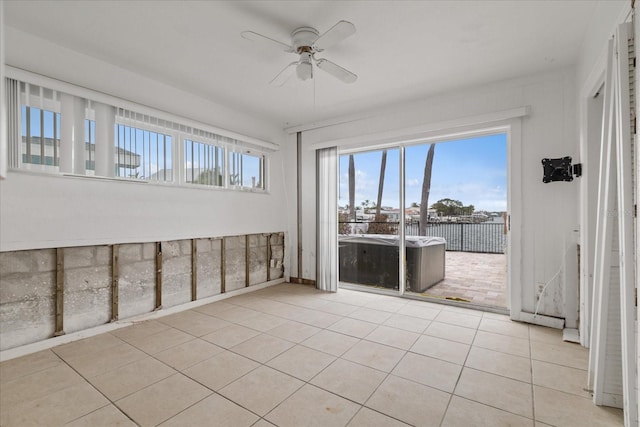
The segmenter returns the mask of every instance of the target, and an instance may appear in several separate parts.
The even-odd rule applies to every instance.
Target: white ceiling
[[[563,1],[163,1],[5,1],[6,24],[56,43],[171,85],[229,107],[271,120],[284,127],[310,123],[347,115],[352,115],[465,87],[527,75],[575,63],[583,38],[596,7],[596,1]],[[273,50],[262,50],[261,46],[239,36],[242,31],[251,30],[288,43],[290,31],[299,26],[314,26],[321,34],[341,19],[355,23],[356,34],[318,55],[343,66],[359,76],[357,83],[348,85],[319,70],[312,82],[290,81],[285,87],[273,87],[267,83],[287,64],[297,59],[295,55]]]

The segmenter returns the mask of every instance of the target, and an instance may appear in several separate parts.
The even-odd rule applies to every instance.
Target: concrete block
[[[250,263],[252,264],[255,262],[262,262],[262,263],[266,262],[267,256],[267,250],[266,246],[262,246],[264,247],[260,247],[252,248],[250,250]]]
[[[190,239],[184,239],[186,240],[182,240],[178,241],[180,246],[180,254],[183,255],[190,255],[192,251],[192,240]]]
[[[210,252],[212,249],[212,245],[214,244],[214,240],[212,239],[197,239],[196,242],[197,252],[200,253]],[[219,245],[220,244],[216,241],[215,240],[215,244]]]
[[[26,274],[26,273],[6,275],[0,276],[0,304],[44,298],[49,298],[53,297],[55,290],[56,272],[43,272],[45,273]]]
[[[53,298],[45,298],[27,300],[11,303],[0,304],[0,350],[4,350],[44,340],[53,336],[55,329],[55,306]]]
[[[64,273],[64,281],[65,293],[75,290],[95,289],[107,287],[111,287],[111,267],[102,265],[104,266],[94,266],[85,268],[67,269]]]
[[[43,272],[52,271],[56,270],[57,257],[55,249],[43,249],[39,250],[26,251],[31,253],[35,262],[37,271]]]
[[[267,281],[267,261],[266,246],[262,247],[252,248],[250,251],[250,285],[253,285],[263,283]]]
[[[95,246],[95,260],[96,264],[103,265],[111,265],[112,251],[111,246]]]
[[[156,244],[154,243],[143,243],[142,246],[142,251],[143,259],[146,260],[154,260],[156,256]]]
[[[163,263],[162,267],[163,281],[175,275],[186,274],[190,274],[191,270],[191,255],[183,255],[185,256],[173,257],[163,257]]]
[[[119,270],[119,317],[122,319],[136,315],[150,312],[154,310],[155,306],[155,260],[121,264]]]
[[[55,270],[56,266],[56,255],[54,250],[27,250],[23,251],[0,252],[0,275],[4,276],[15,273],[31,273],[35,271],[48,271]]]
[[[235,237],[228,239],[233,243],[230,247],[225,245],[225,287],[226,291],[229,291],[245,287],[245,252],[244,237],[235,236]]]
[[[225,248],[227,251],[232,250],[236,250],[240,249],[244,250],[245,246],[245,237],[243,236],[228,236],[230,237],[225,237]]]
[[[250,235],[249,238],[250,247],[257,247],[261,245],[261,241],[265,238],[260,234],[252,234],[254,235]]]
[[[102,264],[98,262],[97,256],[92,256],[92,266],[73,268],[65,268],[64,277],[64,308],[65,312],[64,325],[65,332],[72,332],[85,329],[106,323],[111,319],[111,284],[112,280],[111,273],[110,257],[101,257]],[[70,251],[73,257],[80,254],[80,260],[86,260],[86,251],[75,251]],[[92,254],[96,255],[98,247],[92,247]],[[68,257],[65,254],[65,264],[66,266]],[[70,249],[79,249],[77,248],[66,248],[65,253]],[[78,262],[74,264],[82,264]]]
[[[65,312],[64,321],[64,328],[65,332],[69,333],[86,329],[96,326],[104,324],[109,322],[111,318],[111,304],[112,296],[110,287],[94,287],[90,288],[85,288],[70,290],[68,293],[65,288],[64,303],[64,308]]]
[[[284,236],[283,235],[278,233],[275,233],[271,235],[271,242],[272,246],[275,245],[283,245],[284,240]]]
[[[244,275],[241,279],[236,276],[227,276],[227,279],[225,283],[225,288],[226,292],[244,288],[245,286],[245,282]]]
[[[191,301],[191,276],[183,274],[184,275],[177,275],[170,277],[167,281],[163,280],[163,293],[162,304],[163,308],[171,307]]]
[[[54,317],[55,273],[55,250],[35,250],[31,251],[0,252],[0,351],[10,348],[39,341],[51,337],[55,329]]]
[[[177,254],[173,256],[163,254],[162,278],[163,288],[163,299],[162,303],[163,307],[169,307],[191,301],[191,240],[183,240],[179,241],[169,242],[170,254]],[[188,251],[185,255],[182,253]]]
[[[121,244],[119,247],[119,260],[120,264],[135,262],[142,260],[142,249],[141,244]]]
[[[271,280],[273,280],[281,278],[284,276],[284,269],[281,264],[281,266],[279,267],[269,267],[271,268],[270,272],[270,276]]]
[[[180,241],[166,241],[162,243],[162,249],[163,259],[180,256],[181,255],[180,250]]]
[[[71,268],[82,267],[86,267],[90,266],[94,264],[95,252],[95,247],[87,246],[85,247],[71,247],[63,249],[64,261],[64,269],[66,270]]]
[[[32,251],[15,251],[13,252],[0,252],[0,273],[3,276],[16,273],[28,273],[34,271],[34,265],[33,258],[31,254]]]
[[[221,289],[221,285],[220,264],[221,266],[220,252],[219,247],[217,251],[202,252],[198,251],[197,258],[197,295],[199,299],[219,294]]]
[[[271,259],[280,260],[284,259],[284,251],[282,246],[276,246],[271,248]]]

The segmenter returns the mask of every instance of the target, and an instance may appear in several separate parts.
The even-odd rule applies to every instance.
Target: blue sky
[[[498,211],[506,211],[507,197],[507,179],[506,134],[499,134],[437,143],[435,148],[429,206],[443,197],[459,200],[465,205],[473,204],[477,210]],[[377,197],[381,155],[381,150],[354,154],[354,160],[356,172],[356,206],[368,199],[375,204]],[[406,205],[410,206],[412,202],[420,203],[424,167],[429,143],[406,147],[405,152],[406,188],[405,193]],[[395,207],[399,206],[399,149],[388,150],[382,205]],[[348,205],[348,155],[341,155],[340,160],[340,185],[339,206]]]

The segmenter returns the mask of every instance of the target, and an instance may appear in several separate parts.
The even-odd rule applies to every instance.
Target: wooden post
[[[112,247],[112,280],[111,287],[112,297],[111,312],[112,310],[111,323],[118,320],[119,313],[118,309],[119,305],[119,245],[115,244]]]
[[[156,293],[155,310],[162,309],[162,251],[161,242],[156,242],[156,261],[155,265],[156,269]]]
[[[245,235],[245,287],[249,287],[250,285],[250,237],[249,235]]]
[[[56,248],[56,280],[55,303],[55,329],[54,336],[64,335],[64,294],[64,248]]]
[[[197,239],[192,239],[191,265],[191,300],[196,302],[197,298]]]
[[[271,272],[270,274],[271,266],[271,238],[272,234],[270,233],[271,234],[267,234],[267,258],[266,262],[267,266],[267,281],[268,283],[271,279]]]
[[[223,236],[220,241],[221,243],[221,269],[220,267],[221,275],[221,293],[225,293],[225,278],[226,274],[225,267],[225,239]]]

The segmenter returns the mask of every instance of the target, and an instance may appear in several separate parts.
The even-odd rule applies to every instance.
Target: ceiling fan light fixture
[[[265,45],[299,55],[299,60],[288,65],[271,80],[270,84],[281,86],[295,73],[298,79],[304,81],[313,79],[315,67],[346,83],[353,83],[357,80],[357,76],[348,70],[324,58],[316,59],[314,55],[354,34],[356,30],[354,25],[350,22],[342,20],[321,35],[317,30],[311,27],[298,27],[292,31],[290,45],[252,31],[245,31],[241,33],[242,37],[250,40],[259,42]]]
[[[308,80],[312,78],[312,65],[306,62],[302,62],[297,65],[296,71],[298,78],[304,81]]]
[[[313,76],[313,72],[311,58],[311,54],[305,52],[305,53],[301,54],[300,61],[296,67],[296,73],[299,79],[305,81],[311,79]]]

